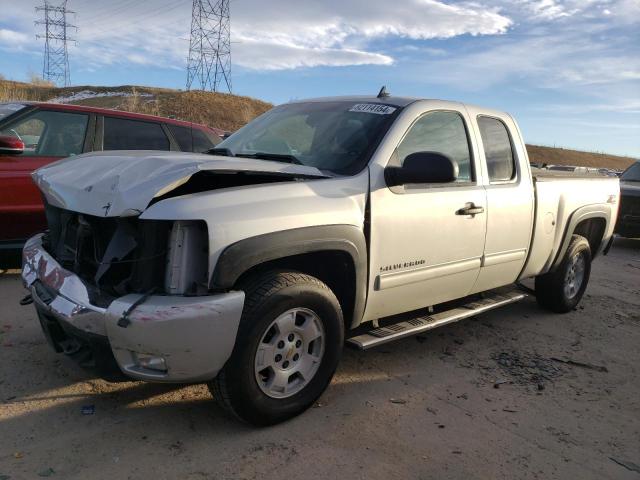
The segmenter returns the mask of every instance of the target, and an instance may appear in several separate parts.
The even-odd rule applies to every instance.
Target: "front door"
[[[25,145],[24,153],[16,155],[0,155],[0,223],[2,227],[0,238],[1,242],[19,241],[46,229],[46,224],[40,192],[31,179],[31,173],[38,168],[59,159],[82,152],[85,140],[89,118],[88,114],[41,110],[35,110],[1,127],[0,135],[15,136],[21,139]]]
[[[371,265],[368,300],[364,320],[369,320],[437,304],[467,295],[473,287],[479,272],[484,249],[486,223],[486,193],[476,174],[479,170],[471,148],[467,114],[462,106],[459,110],[440,110],[424,112],[408,130],[398,145],[389,164],[400,165],[409,154],[420,151],[439,152],[457,162],[459,169],[458,181],[446,184],[424,184],[393,187],[371,188],[371,228],[370,251]]]

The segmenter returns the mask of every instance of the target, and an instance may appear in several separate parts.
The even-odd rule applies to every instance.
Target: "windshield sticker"
[[[381,115],[385,115],[392,114],[397,108],[380,104],[356,104],[348,110],[351,112],[359,112],[377,114]]]

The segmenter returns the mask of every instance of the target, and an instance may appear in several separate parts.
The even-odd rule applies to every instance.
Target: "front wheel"
[[[566,313],[575,308],[581,299],[586,289],[590,275],[591,265],[591,250],[587,239],[579,235],[573,235],[568,248],[559,266],[552,272],[536,277],[535,282],[535,290],[538,304],[547,309],[559,313]]]
[[[299,414],[315,402],[330,383],[340,358],[344,339],[343,317],[339,302],[331,290],[317,278],[296,272],[269,272],[254,279],[245,288],[245,304],[233,353],[218,377],[209,385],[215,399],[228,411],[243,420],[256,425],[267,425],[280,422]]]

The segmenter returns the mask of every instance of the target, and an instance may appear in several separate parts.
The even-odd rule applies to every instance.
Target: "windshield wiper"
[[[246,154],[240,153],[235,155],[236,157],[253,158],[268,160],[282,161],[299,165],[304,165],[298,158],[293,155],[289,154],[282,154],[263,152],[254,152],[256,153]]]
[[[214,155],[228,156],[231,157],[235,156],[231,150],[227,148],[216,148],[214,147],[204,152],[204,153]]]

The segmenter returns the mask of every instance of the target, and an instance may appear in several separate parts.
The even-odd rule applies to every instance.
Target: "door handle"
[[[478,214],[484,213],[484,208],[480,206],[476,206],[473,202],[470,202],[464,207],[456,211],[456,215],[470,216],[474,216]]]

